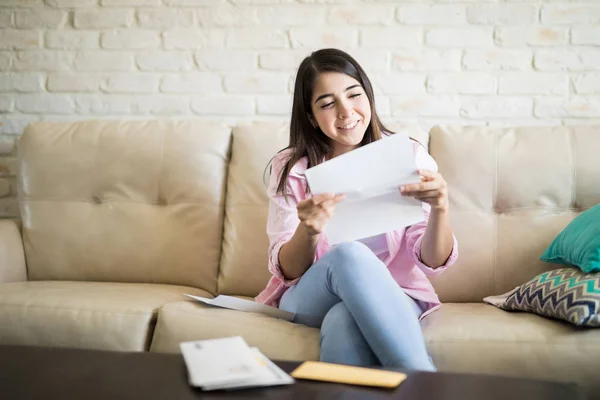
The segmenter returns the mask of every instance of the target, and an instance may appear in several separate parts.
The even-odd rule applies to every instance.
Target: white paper
[[[424,220],[422,203],[416,199],[400,195],[399,187],[403,184],[420,182],[412,144],[407,134],[397,133],[334,158],[305,171],[308,184],[313,195],[325,193],[346,194],[346,199],[337,204],[334,214],[324,229],[329,243],[333,244],[365,238],[403,228]]]
[[[261,366],[254,353],[240,336],[226,338],[205,340],[180,343],[180,349],[188,370],[189,382],[192,386],[202,387],[206,385],[232,384],[245,385],[252,381],[260,370]]]
[[[295,383],[294,379],[260,352],[258,348],[251,348],[254,354],[261,367],[253,378],[249,381],[245,383],[233,383],[217,385],[207,385],[202,388],[204,391],[219,390],[244,389],[242,388],[269,386],[286,385]]]
[[[276,318],[283,319],[289,321],[293,321],[295,314],[293,313],[252,301],[224,295],[220,295],[212,299],[186,294],[184,295],[198,301],[211,305],[231,309],[248,312],[254,312],[264,314]]]

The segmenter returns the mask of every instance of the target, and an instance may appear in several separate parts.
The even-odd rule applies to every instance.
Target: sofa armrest
[[[27,281],[27,273],[22,239],[20,231],[15,221],[11,220],[0,220],[0,283]]]

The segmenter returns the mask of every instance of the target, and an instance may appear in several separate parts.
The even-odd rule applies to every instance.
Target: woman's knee
[[[346,242],[336,245],[329,251],[328,255],[334,259],[334,264],[337,268],[341,266],[346,267],[355,268],[369,264],[369,262],[378,260],[372,251],[364,244],[357,241]]]

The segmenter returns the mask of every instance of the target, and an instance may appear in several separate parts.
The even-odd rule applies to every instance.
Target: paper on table
[[[212,299],[186,294],[184,295],[198,301],[211,305],[231,309],[248,312],[254,312],[264,314],[273,317],[283,319],[289,321],[293,321],[295,314],[293,313],[252,301],[224,295],[220,295]]]
[[[329,243],[333,244],[360,239],[392,231],[425,220],[421,202],[413,198],[402,196],[399,190],[400,185],[421,182],[417,170],[413,146],[407,134],[397,133],[349,152],[306,170],[305,175],[313,195],[324,193],[346,194],[346,199],[338,204],[334,214],[327,224],[325,231]]]

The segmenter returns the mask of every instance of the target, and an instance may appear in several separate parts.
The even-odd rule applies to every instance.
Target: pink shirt
[[[296,207],[299,202],[307,198],[305,190],[307,183],[304,173],[307,167],[307,158],[300,159],[291,170],[287,180],[286,189],[288,196],[288,203],[282,195],[276,194],[280,173],[292,150],[286,150],[276,155],[273,161],[271,175],[267,193],[270,199],[267,226],[267,233],[269,238],[268,261],[268,268],[272,276],[264,290],[254,300],[278,308],[280,299],[287,289],[301,279],[288,280],[284,278],[279,262],[279,252],[282,246],[291,239],[299,223]],[[424,264],[420,258],[421,243],[429,215],[430,205],[423,203],[425,221],[397,230],[385,234],[389,254],[384,261],[394,279],[406,294],[419,302],[424,311],[422,318],[438,308],[441,304],[437,295],[427,276],[435,276],[440,274],[455,262],[458,256],[458,245],[455,237],[452,253],[444,265],[433,269]],[[437,171],[437,165],[433,159],[420,144],[414,143],[415,157],[417,168]],[[315,262],[323,256],[332,247],[328,244],[326,234],[322,233],[317,244]]]

